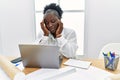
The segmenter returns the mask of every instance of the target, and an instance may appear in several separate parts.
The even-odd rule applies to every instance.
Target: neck
[[[56,34],[54,33],[50,33],[52,34],[54,38],[56,38]]]

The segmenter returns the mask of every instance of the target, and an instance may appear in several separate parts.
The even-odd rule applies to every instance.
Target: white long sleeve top
[[[42,45],[55,45],[60,47],[60,49],[59,49],[61,54],[66,57],[69,58],[74,58],[75,56],[76,51],[78,47],[77,44],[77,40],[75,31],[71,29],[65,28],[64,28],[61,34],[62,34],[62,36],[58,38],[54,38],[50,33],[49,36],[45,36],[44,37],[43,32],[38,34],[37,40],[37,44],[38,42]]]

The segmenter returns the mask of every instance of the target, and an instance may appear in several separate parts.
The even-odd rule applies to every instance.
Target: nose
[[[52,25],[52,23],[49,23],[49,27],[53,26]]]

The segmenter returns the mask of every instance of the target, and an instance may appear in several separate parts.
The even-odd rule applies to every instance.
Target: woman
[[[39,43],[43,45],[56,45],[60,47],[60,53],[64,56],[68,58],[74,58],[75,56],[75,55],[77,48],[77,43],[76,34],[74,30],[70,29],[64,27],[62,22],[61,20],[63,11],[61,10],[60,6],[55,4],[56,3],[52,3],[46,6],[45,7],[43,12],[44,16],[42,22],[40,24],[41,28],[43,32],[42,36],[41,34],[38,35]]]

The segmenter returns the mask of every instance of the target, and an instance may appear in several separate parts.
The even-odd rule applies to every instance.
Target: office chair
[[[120,55],[120,43],[110,43],[104,46],[103,47],[100,52],[99,57],[99,58],[103,58],[103,52],[106,53],[111,52],[109,51],[114,52],[116,52],[114,53]]]

